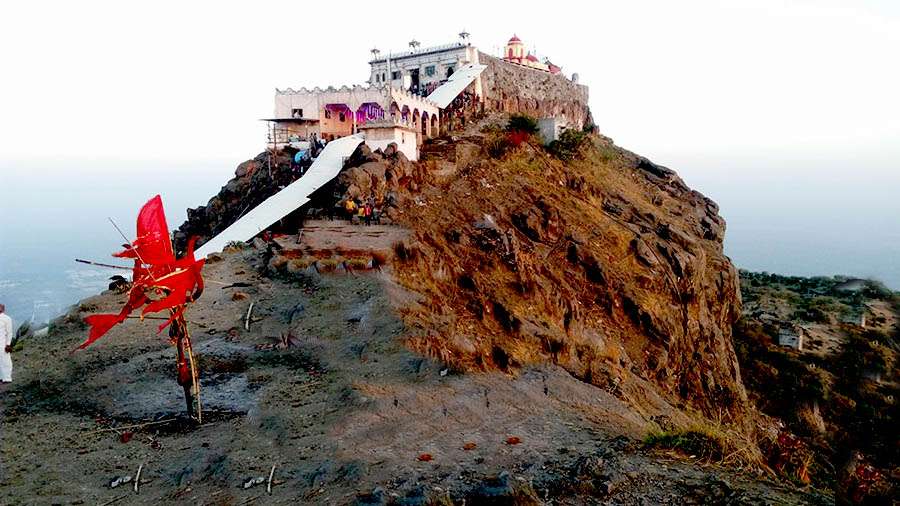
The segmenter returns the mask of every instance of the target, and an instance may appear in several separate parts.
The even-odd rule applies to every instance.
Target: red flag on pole
[[[117,257],[138,258],[143,263],[158,266],[173,264],[175,260],[161,198],[158,194],[146,203],[138,214],[136,227],[137,237],[128,249],[112,255]]]
[[[195,301],[203,289],[202,268],[204,260],[197,261],[194,257],[194,239],[190,239],[186,254],[176,261],[161,200],[158,194],[142,207],[137,218],[137,237],[126,249],[113,255],[117,257],[133,258],[135,262],[129,299],[118,314],[108,314],[90,315],[84,319],[90,327],[88,339],[77,348],[82,350],[101,337],[116,325],[123,322],[134,311],[144,306],[142,314],[175,309],[175,315],[159,327],[159,332],[184,311],[184,304]]]

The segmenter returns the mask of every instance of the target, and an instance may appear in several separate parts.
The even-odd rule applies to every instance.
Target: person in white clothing
[[[12,319],[5,313],[5,306],[0,303],[0,382],[9,384],[12,380],[12,372],[13,366],[11,356],[12,349],[13,331]]]

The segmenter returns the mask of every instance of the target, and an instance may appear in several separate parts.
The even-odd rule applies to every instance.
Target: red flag
[[[201,273],[205,260],[196,261],[194,257],[194,246],[197,238],[191,238],[188,243],[185,255],[172,264],[174,271],[167,275],[153,281],[152,286],[168,294],[163,298],[149,303],[143,310],[142,314],[156,312],[177,307],[183,305],[189,301],[193,302],[202,293],[204,286]],[[173,321],[171,319],[160,327],[160,331]]]
[[[157,194],[141,208],[137,220],[137,237],[130,247],[121,252],[112,254],[117,257],[138,258],[144,263],[154,265],[161,265],[172,264],[175,260],[161,198]]]
[[[146,303],[147,299],[141,287],[134,285],[129,294],[129,299],[118,314],[106,314],[90,315],[85,317],[85,321],[90,327],[88,339],[77,348],[82,349],[88,346],[101,337],[114,326],[126,320],[133,311]]]
[[[204,287],[201,271],[205,260],[196,261],[194,257],[195,237],[189,241],[186,254],[180,259],[175,259],[161,200],[159,194],[142,206],[137,221],[137,238],[127,249],[113,255],[134,259],[132,286],[128,300],[118,314],[90,315],[84,319],[90,328],[88,339],[77,348],[82,350],[101,337],[114,326],[124,321],[134,311],[144,306],[142,314],[174,309],[172,317],[158,328],[161,331],[183,313],[187,302],[192,302],[198,298]],[[163,298],[151,301],[146,295],[154,292]]]

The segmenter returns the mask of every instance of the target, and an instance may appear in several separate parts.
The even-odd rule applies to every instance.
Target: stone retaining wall
[[[581,128],[592,121],[588,105],[588,87],[571,81],[562,75],[550,73],[504,61],[480,52],[480,62],[488,66],[481,75],[485,109],[513,113],[521,113],[536,117],[561,117],[574,127]]]

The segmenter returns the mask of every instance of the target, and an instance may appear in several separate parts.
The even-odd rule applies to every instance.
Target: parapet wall
[[[484,53],[479,53],[480,62],[488,67],[481,74],[484,104],[486,110],[495,110],[510,113],[521,113],[536,117],[561,117],[574,127],[580,128],[591,122],[588,104],[588,87],[571,81],[562,75],[554,74],[501,60]]]

